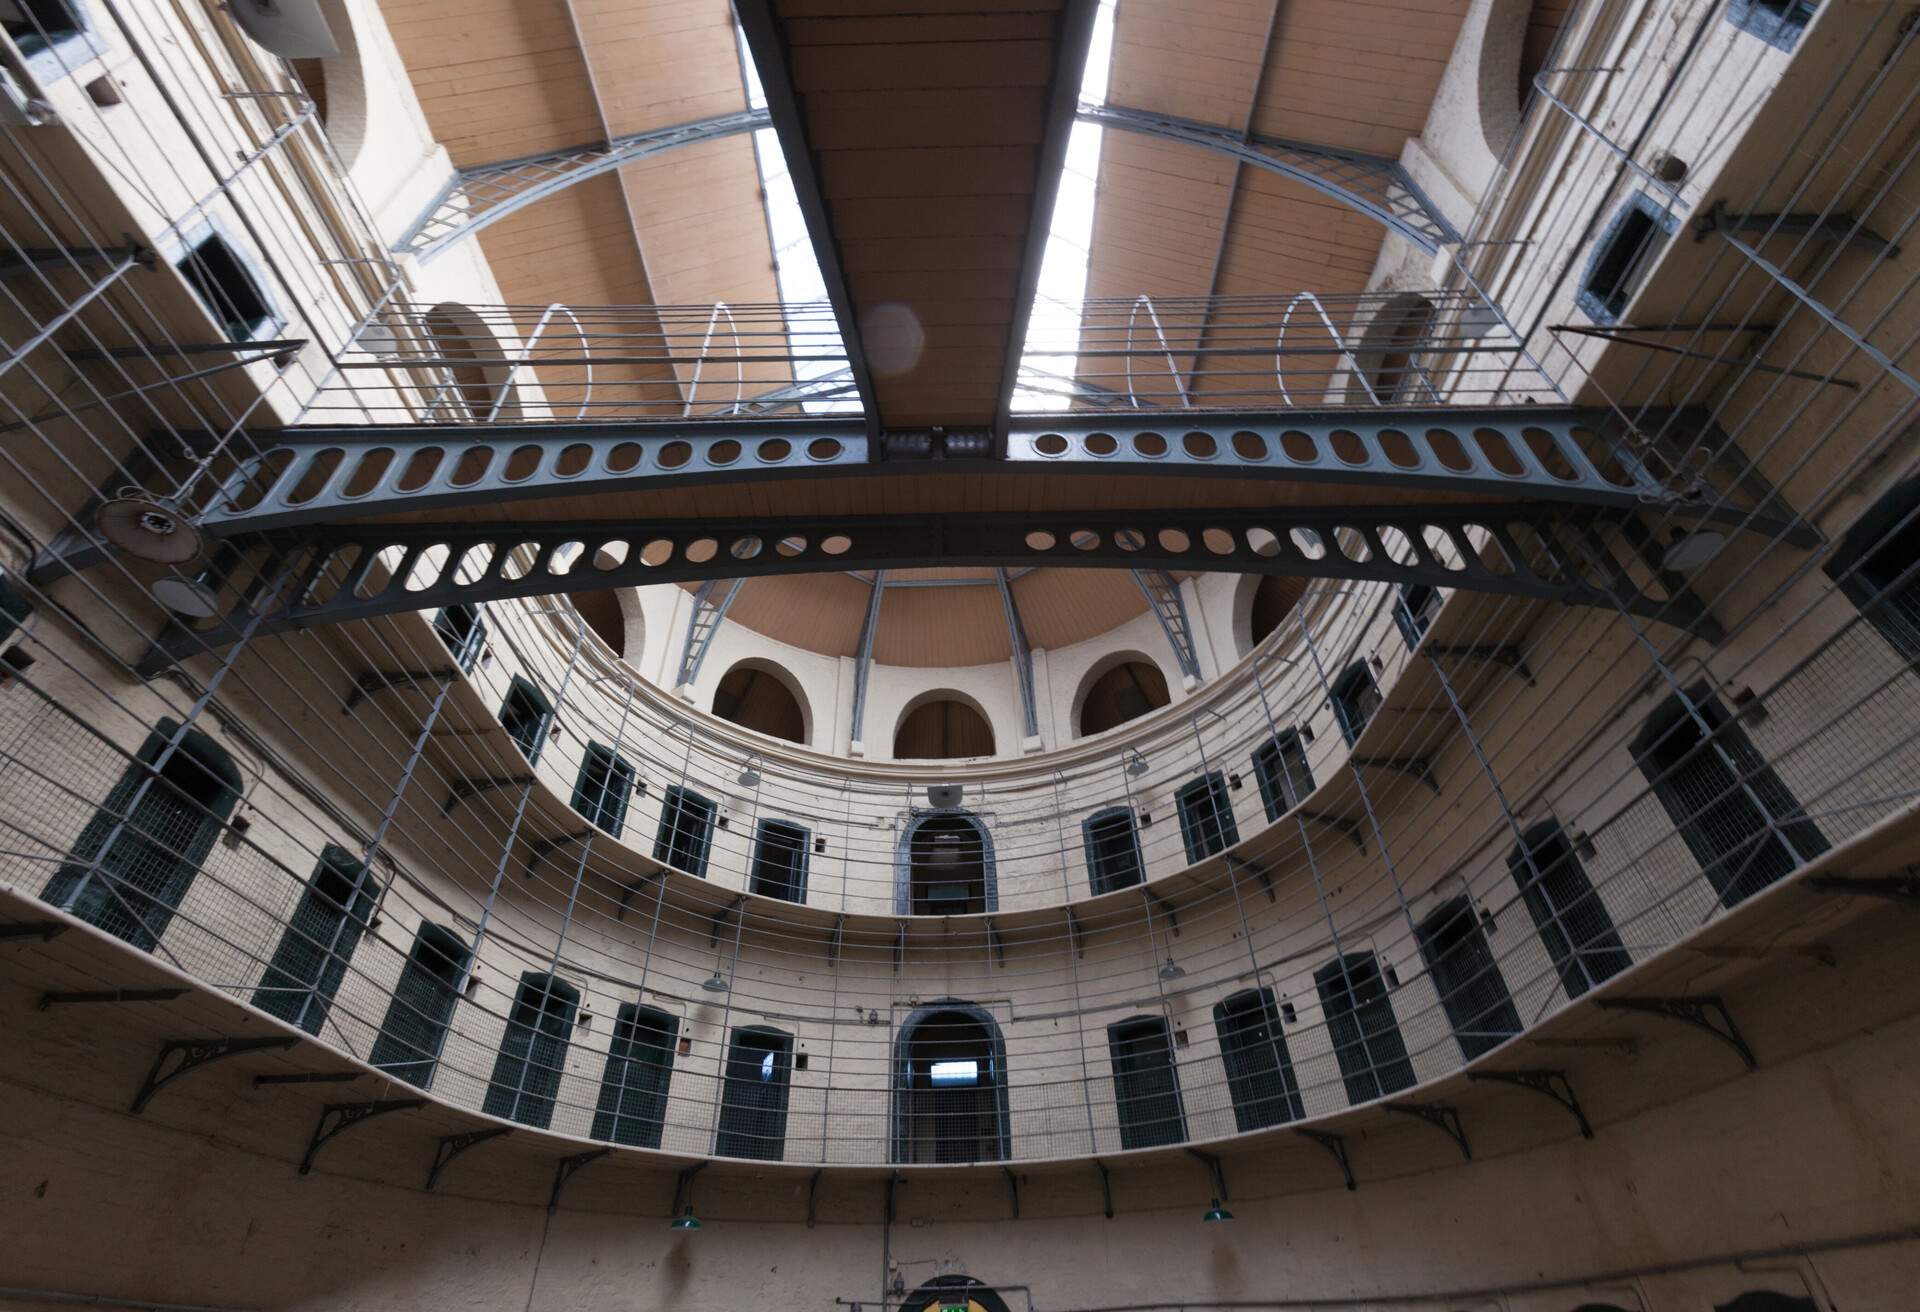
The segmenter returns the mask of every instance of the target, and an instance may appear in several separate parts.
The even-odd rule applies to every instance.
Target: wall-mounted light
[[[1232,1221],[1234,1219],[1233,1214],[1222,1206],[1220,1199],[1216,1197],[1211,1200],[1211,1205],[1203,1215],[1203,1223],[1212,1223]]]
[[[1186,972],[1169,956],[1165,963],[1158,972],[1159,978],[1165,981],[1173,981],[1184,977]]]
[[[1123,751],[1123,758],[1127,763],[1124,768],[1127,775],[1131,777],[1139,777],[1147,773],[1150,767],[1147,759],[1137,748],[1129,747]]]
[[[716,965],[712,975],[701,985],[703,990],[712,993],[726,993],[729,989],[728,984]]]
[[[760,787],[763,781],[762,776],[754,767],[754,763],[759,759],[756,753],[744,760],[742,769],[737,776],[737,781],[742,787],[755,788]]]
[[[692,1206],[688,1205],[683,1209],[682,1213],[671,1221],[670,1228],[679,1231],[699,1231],[702,1227],[702,1222],[695,1216]]]

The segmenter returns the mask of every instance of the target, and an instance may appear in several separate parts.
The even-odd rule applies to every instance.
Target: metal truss
[[[622,586],[863,568],[1079,566],[1270,574],[1425,585],[1624,610],[1713,636],[1719,629],[1694,597],[1644,561],[1645,532],[1636,516],[1603,509],[1510,503],[1480,506],[1141,511],[1091,514],[1070,511],[833,518],[759,518],[696,521],[361,525],[272,534],[251,545],[222,585],[231,606],[224,618],[198,631],[176,626],[162,636],[143,664],[151,671],[251,630],[260,635],[438,607]]]
[[[393,248],[398,253],[410,253],[428,259],[523,207],[591,178],[666,151],[749,132],[771,125],[765,110],[748,110],[615,138],[611,142],[460,170]]]
[[[1417,186],[1396,159],[1255,135],[1244,138],[1233,129],[1129,107],[1081,105],[1078,114],[1079,121],[1192,145],[1229,156],[1251,166],[1289,177],[1376,220],[1430,254],[1461,239]]]
[[[889,451],[941,449],[941,470],[1035,476],[1179,475],[1396,488],[1440,495],[1484,495],[1617,508],[1657,505],[1682,517],[1697,503],[1703,518],[1738,524],[1809,546],[1817,541],[1748,469],[1702,472],[1636,434],[1621,437],[1607,415],[1586,409],[1491,406],[1354,412],[1304,410],[1253,415],[1179,412],[1049,416],[1043,426],[1027,418],[1009,433],[1004,457],[950,432],[942,443],[882,441]],[[257,438],[262,450],[227,481],[195,521],[212,537],[400,513],[693,485],[914,471],[933,457],[880,459],[861,419],[778,419],[687,422],[448,427],[418,425],[297,427]],[[1648,430],[1696,436],[1707,430],[1705,417],[1661,413],[1642,419]],[[36,561],[36,579],[60,562]]]
[[[1179,583],[1165,570],[1135,569],[1131,573],[1156,616],[1172,648],[1179,668],[1186,677],[1197,680],[1201,673],[1187,610]]]
[[[995,581],[1005,611],[1014,668],[1018,679],[1022,702],[1024,732],[1029,739],[1039,735],[1032,652],[1011,588],[1007,569],[1001,568],[995,572]]]
[[[744,580],[735,577],[728,581],[710,579],[703,583],[694,596],[678,670],[677,687],[689,686],[696,681],[712,643]],[[715,598],[723,586],[724,593]]]
[[[862,737],[867,686],[880,608],[887,583],[885,569],[878,569],[872,577],[870,593],[857,647],[854,684],[852,698],[851,738],[855,743],[864,741]]]

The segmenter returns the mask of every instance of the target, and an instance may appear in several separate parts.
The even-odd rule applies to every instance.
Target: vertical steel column
[[[995,579],[1007,619],[1013,663],[1021,695],[1026,737],[1036,738],[1039,732],[1033,670],[1032,652],[1012,594],[1006,568],[995,569]]]
[[[877,569],[872,580],[869,601],[860,635],[856,658],[850,738],[854,742],[863,742],[863,726],[868,675],[875,632],[885,585],[886,569]]]

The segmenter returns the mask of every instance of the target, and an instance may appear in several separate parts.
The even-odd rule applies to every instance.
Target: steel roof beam
[[[1025,737],[1037,739],[1039,732],[1032,651],[1010,585],[1008,571],[1003,567],[995,570],[994,581],[998,589],[1007,620],[1012,661],[1021,693]]]
[[[1146,598],[1173,650],[1179,669],[1191,686],[1201,678],[1201,671],[1188,613],[1179,583],[1167,570],[1135,568],[1132,572],[1136,583]]]
[[[1066,566],[1254,573],[1436,586],[1563,603],[1616,608],[1713,636],[1718,627],[1691,594],[1646,571],[1637,554],[1644,534],[1631,512],[1507,503],[1485,506],[1285,508],[1266,510],[1139,510],[1117,513],[1044,512],[821,518],[356,526],[264,535],[242,553],[247,576],[227,579],[228,615],[206,630],[169,629],[143,664],[149,671],[234,639],[250,626],[260,635],[445,606],[623,586],[864,568]]]

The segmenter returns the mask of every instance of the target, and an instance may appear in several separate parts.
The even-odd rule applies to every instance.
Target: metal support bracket
[[[719,934],[729,918],[738,911],[747,899],[747,894],[737,894],[728,906],[715,913],[711,919],[709,943],[710,948],[717,946]]]
[[[1877,879],[1842,876],[1814,876],[1805,880],[1805,886],[1814,891],[1826,893],[1866,896],[1908,903],[1920,903],[1920,875],[1910,872],[1901,876]]]
[[[1501,1083],[1533,1091],[1551,1099],[1560,1105],[1574,1117],[1583,1137],[1590,1140],[1594,1138],[1594,1133],[1564,1071],[1552,1069],[1524,1069],[1526,1070],[1470,1072],[1468,1077],[1471,1081]]]
[[[711,1160],[704,1160],[682,1170],[677,1176],[674,1196],[669,1214],[669,1218],[677,1218],[680,1214],[682,1207],[689,1204],[691,1184],[694,1178],[711,1164]]]
[[[832,934],[829,941],[828,960],[829,969],[835,967],[841,958],[843,947],[844,926],[846,918],[844,914],[836,915]]]
[[[552,1215],[557,1209],[561,1194],[565,1185],[581,1168],[611,1153],[612,1148],[602,1148],[562,1158],[557,1164],[555,1180],[547,1207],[548,1214]]]
[[[1519,648],[1511,644],[1454,646],[1439,644],[1422,646],[1421,653],[1436,661],[1443,657],[1448,657],[1502,665],[1518,673],[1530,687],[1535,683],[1534,675],[1522,658]]]
[[[1437,796],[1441,794],[1441,789],[1432,772],[1430,759],[1423,757],[1366,757],[1356,756],[1349,759],[1352,765],[1363,767],[1389,770],[1409,775],[1430,788]]]
[[[1338,830],[1355,843],[1360,852],[1365,855],[1367,850],[1362,826],[1357,822],[1344,817],[1325,812],[1301,809],[1295,813],[1300,817]]]
[[[1333,1156],[1342,1170],[1347,1190],[1354,1192],[1357,1188],[1357,1182],[1353,1173],[1344,1137],[1338,1134],[1327,1133],[1303,1128],[1296,1131],[1321,1146]]]
[[[1472,1161],[1472,1153],[1456,1108],[1447,1105],[1406,1102],[1390,1102],[1383,1104],[1385,1109],[1422,1120],[1445,1133],[1458,1146],[1466,1160]]]
[[[426,1104],[424,1098],[378,1100],[348,1104],[327,1104],[323,1109],[298,1171],[302,1176],[309,1173],[318,1150],[345,1131],[376,1117],[406,1110],[418,1109]]]
[[[1005,943],[997,928],[993,917],[989,916],[984,918],[984,924],[991,953],[1000,967],[1005,968]]]
[[[70,927],[59,922],[44,921],[40,922],[19,922],[0,925],[0,942],[37,938],[44,942],[53,939],[66,931]]]
[[[56,1005],[99,1003],[122,1003],[171,1001],[185,995],[186,989],[152,989],[148,990],[120,990],[44,993],[38,1001],[38,1010],[45,1011]]]
[[[1071,907],[1065,909],[1065,915],[1070,945],[1077,958],[1084,959],[1084,934]]]
[[[1188,1148],[1188,1153],[1206,1166],[1210,1173],[1214,1196],[1223,1201],[1231,1201],[1221,1160],[1218,1156],[1198,1149]]]
[[[363,1072],[303,1072],[284,1074],[264,1074],[254,1076],[253,1083],[255,1088],[318,1083],[347,1083],[355,1081],[362,1077]]]
[[[1747,235],[1810,237],[1820,241],[1837,242],[1876,254],[1885,253],[1890,260],[1898,257],[1902,248],[1864,226],[1850,213],[1826,214],[1813,212],[1730,215],[1723,199],[1692,220],[1696,243],[1716,232],[1729,232]]]
[[[663,879],[663,872],[655,872],[623,884],[616,914],[617,921],[623,922],[633,896],[643,888]]]
[[[1603,1009],[1639,1012],[1675,1020],[1705,1031],[1735,1050],[1750,1071],[1757,1068],[1757,1060],[1735,1023],[1723,1000],[1717,996],[1598,999],[1596,1004]],[[1717,1014],[1719,1025],[1713,1021]]]
[[[558,836],[535,840],[530,843],[528,856],[523,874],[524,878],[531,879],[540,865],[556,852],[572,843],[586,841],[593,836],[594,830],[589,828]]]
[[[486,792],[516,786],[525,786],[533,783],[533,776],[529,774],[508,776],[495,776],[471,778],[458,778],[453,781],[447,799],[442,808],[443,815],[448,815],[462,802]]]
[[[1169,924],[1172,936],[1178,937],[1180,933],[1177,912],[1168,902],[1157,894],[1149,890],[1143,884],[1142,889],[1143,897]]]
[[[823,1169],[818,1169],[810,1176],[808,1188],[806,1216],[806,1228],[814,1228],[816,1223],[818,1187],[823,1173]]]
[[[1226,865],[1231,875],[1243,869],[1253,874],[1259,881],[1270,904],[1277,903],[1277,892],[1274,886],[1270,871],[1262,864],[1228,855],[1226,859]]]
[[[511,1128],[501,1127],[461,1133],[442,1137],[437,1142],[434,1159],[426,1178],[425,1189],[431,1191],[442,1173],[453,1160],[479,1144],[511,1134]]]
[[[1111,1221],[1115,1215],[1109,1170],[1103,1161],[1095,1157],[1092,1162],[1100,1176],[1104,1207],[1104,1216]]]
[[[250,1038],[212,1037],[168,1041],[163,1044],[147,1076],[129,1107],[130,1114],[138,1115],[158,1091],[178,1078],[215,1061],[256,1051],[292,1049],[300,1040],[292,1037],[264,1037]],[[177,1054],[181,1057],[179,1065],[162,1075],[168,1059]]]
[[[430,683],[437,685],[456,676],[456,671],[449,666],[432,670],[410,670],[366,673],[359,676],[354,687],[343,700],[343,714],[351,714],[359,704],[382,692],[400,688],[411,688]]]
[[[1020,1220],[1021,1214],[1018,1177],[1011,1167],[1002,1167],[1009,1187],[1013,1220]]]

